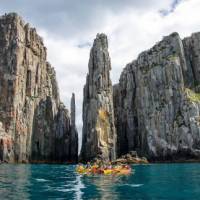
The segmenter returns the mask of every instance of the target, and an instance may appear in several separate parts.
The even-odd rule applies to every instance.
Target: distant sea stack
[[[76,108],[75,99],[75,95],[76,94],[72,93],[71,102],[71,125],[70,132],[71,130],[70,143],[70,153],[71,159],[72,161],[76,161],[77,163],[78,159],[78,133],[76,125]]]
[[[81,160],[86,161],[95,159],[95,158],[103,160],[112,160],[116,158],[116,134],[114,122],[113,96],[112,85],[110,78],[111,63],[108,51],[108,43],[107,38],[105,34],[98,34],[95,40],[92,48],[90,53],[89,66],[88,64],[89,71],[84,88],[83,113],[83,137],[81,155]]]
[[[126,66],[123,71],[120,78],[119,83],[114,86],[114,99],[115,117],[117,136],[118,156],[127,153],[132,150],[136,150],[140,156],[145,156],[151,161],[182,160],[193,159],[200,160],[200,33],[194,33],[191,37],[181,40],[177,32],[165,37],[162,41],[158,43],[151,49],[140,54],[138,58]]]
[[[46,49],[40,36],[37,34],[35,29],[24,23],[22,19],[15,13],[11,13],[0,17],[0,105],[0,160],[7,162],[74,162],[77,160],[78,148],[78,143],[77,134],[75,130],[75,124],[71,123],[69,112],[65,107],[60,100],[55,71],[46,60],[47,54]]]

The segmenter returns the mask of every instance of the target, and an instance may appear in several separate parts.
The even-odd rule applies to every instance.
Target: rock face
[[[77,155],[77,140],[71,145],[71,125],[68,111],[61,102],[57,85],[55,71],[46,60],[46,49],[41,38],[36,32],[35,28],[30,28],[29,24],[25,24],[17,14],[13,13],[0,17],[0,104],[0,160],[11,162],[40,162],[51,162],[73,160],[70,153],[73,152],[73,157],[76,153],[75,162]]]
[[[186,38],[182,41],[177,32],[165,37],[151,49],[140,54],[136,60],[126,66],[122,73],[118,84],[114,86],[114,99],[115,121],[118,139],[117,140],[118,151],[117,152],[118,156],[127,153],[132,150],[136,150],[140,156],[145,156],[151,160],[171,160],[179,158],[191,158],[200,159],[200,92],[199,88],[200,82],[200,33],[193,34],[190,38]]]
[[[86,84],[84,88],[83,116],[83,137],[81,155],[81,160],[85,161],[90,160],[96,158],[104,160],[113,160],[116,156],[116,148],[115,150],[116,136],[114,122],[113,103],[113,99],[112,84],[110,78],[111,63],[108,51],[108,43],[106,35],[102,34],[98,34],[95,40],[92,48],[90,53],[89,66],[89,72],[87,76]]]
[[[70,142],[70,151],[71,161],[74,161],[74,159],[77,163],[78,159],[78,134],[76,126],[76,110],[75,99],[75,95],[73,92],[71,99],[71,125],[70,132],[71,130]]]
[[[140,158],[140,156],[139,158],[136,151],[130,151],[129,153],[124,155],[117,159],[113,161],[112,160],[112,164],[147,164],[149,163],[147,159],[144,157]]]

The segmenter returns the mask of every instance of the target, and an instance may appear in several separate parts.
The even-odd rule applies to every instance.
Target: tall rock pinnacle
[[[113,97],[112,84],[110,78],[111,63],[108,51],[108,43],[107,38],[105,34],[97,34],[97,35],[90,53],[89,66],[89,72],[87,76],[86,84],[84,88],[83,116],[83,137],[81,155],[81,160],[91,160],[96,158],[104,160],[110,160],[115,159],[115,151],[116,136],[114,123],[113,102]]]
[[[75,126],[75,114],[76,110],[75,105],[75,95],[76,94],[72,93],[71,102],[71,124],[74,128]]]
[[[75,99],[75,95],[76,94],[72,93],[71,102],[71,127],[70,131],[71,129],[70,140],[70,157],[72,161],[74,161],[72,160],[78,161],[78,134],[76,126],[76,110]]]

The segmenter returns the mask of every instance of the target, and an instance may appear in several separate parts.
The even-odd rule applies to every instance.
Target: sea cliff
[[[78,142],[78,138],[74,123],[71,123],[69,112],[61,101],[59,96],[59,92],[54,68],[47,61],[47,52],[42,39],[37,33],[35,28],[31,28],[29,24],[27,24],[15,13],[10,13],[0,17],[0,105],[0,160],[7,162],[63,162],[68,161],[76,162],[78,153],[77,148]]]
[[[105,87],[103,87],[107,82],[106,76],[103,76],[97,71],[98,67],[105,70],[107,65],[106,60],[107,56],[98,53],[103,51],[104,47],[96,45],[91,49],[92,53],[90,57],[89,67],[90,71],[84,91],[83,118],[84,127],[83,132],[84,139],[83,144],[83,150],[86,144],[91,144],[85,149],[86,153],[91,152],[97,153],[96,148],[106,146],[113,145],[117,158],[127,154],[132,151],[136,151],[140,157],[144,156],[151,161],[155,161],[200,160],[200,91],[199,87],[200,81],[199,69],[200,63],[200,33],[195,33],[191,36],[182,40],[177,32],[164,37],[164,38],[150,49],[139,54],[138,58],[129,63],[123,70],[118,83],[114,85],[112,90],[109,84]],[[110,117],[106,124],[110,127],[114,127],[108,132],[115,137],[116,131],[116,139],[108,140],[108,137],[103,137],[101,132],[103,125],[98,129],[97,123],[91,123],[92,119],[97,119],[98,108],[94,105],[102,105],[103,96],[101,95],[106,91],[110,91],[107,103],[103,105],[110,109],[106,116]],[[103,61],[98,65],[94,64],[97,59]],[[86,105],[86,101],[91,102],[90,106]],[[115,126],[111,125],[114,118]],[[90,113],[88,118],[84,113]],[[86,125],[91,128],[86,130]],[[108,55],[107,48],[105,54]],[[105,155],[100,151],[100,155]],[[97,41],[99,36],[97,34]],[[85,131],[88,133],[86,136]]]

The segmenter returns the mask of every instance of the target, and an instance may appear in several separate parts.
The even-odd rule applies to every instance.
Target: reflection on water
[[[115,190],[115,186],[118,184],[121,184],[122,182],[121,178],[118,176],[109,176],[98,175],[94,176],[83,176],[82,179],[83,184],[88,185],[93,185],[95,193],[94,196],[99,199],[110,199],[115,200],[113,199],[118,199],[118,195]],[[84,194],[83,197],[85,197]]]
[[[164,199],[183,200],[195,200],[200,198],[200,191],[199,187],[200,183],[200,174],[199,170],[200,164],[160,164],[141,166],[134,166],[135,170],[135,174],[132,173],[130,176],[110,176],[98,175],[92,176],[80,175],[75,172],[75,166],[57,165],[6,165],[2,164],[0,167],[0,200],[30,200],[57,199],[62,200],[66,199],[73,200],[97,199],[116,200],[124,199],[143,200]]]
[[[77,200],[81,200],[82,199],[83,191],[82,193],[81,189],[85,188],[84,185],[81,180],[81,175],[77,175],[76,178],[75,190],[76,194],[76,198]]]
[[[119,187],[127,183],[129,176],[124,176],[110,175],[104,176],[106,175],[97,175],[95,176],[86,176],[82,179],[84,184],[87,185],[92,184],[96,189],[95,196],[99,199],[110,199],[114,200],[116,199],[120,199],[120,194],[118,191],[117,185]]]
[[[30,179],[31,175],[30,166],[20,165],[21,166],[17,165],[14,168],[9,165],[6,165],[2,164],[0,170],[0,195],[0,199],[29,199],[30,197],[29,191],[29,187],[31,187]]]

